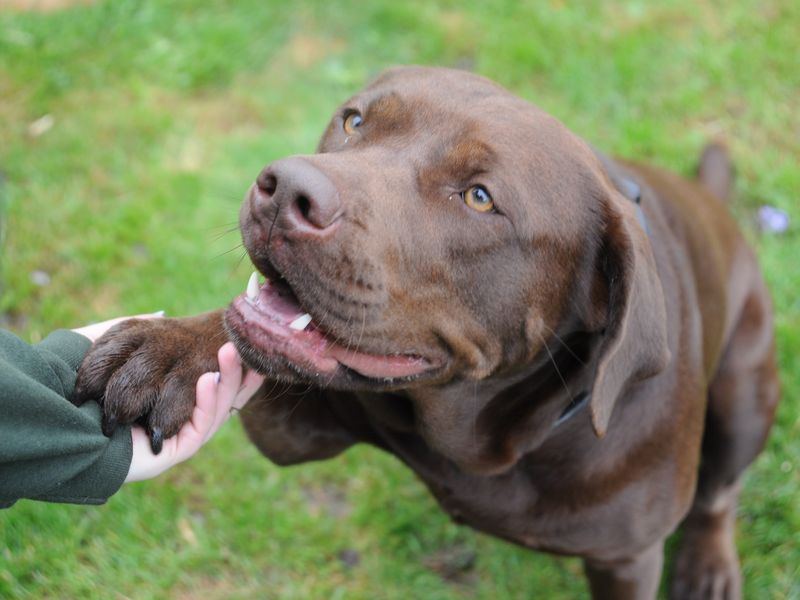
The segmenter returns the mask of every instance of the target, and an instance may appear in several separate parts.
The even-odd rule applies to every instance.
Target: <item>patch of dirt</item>
[[[198,576],[191,584],[174,589],[166,596],[173,600],[196,600],[200,598],[207,600],[230,600],[236,598],[242,598],[259,597],[255,590],[240,582],[226,578],[213,578],[209,576]]]
[[[360,553],[354,549],[350,548],[344,548],[337,553],[337,558],[345,568],[350,569],[357,567],[361,561]]]
[[[213,157],[215,146],[220,136],[238,135],[247,137],[260,135],[264,132],[266,125],[259,108],[249,99],[230,91],[220,91],[212,93],[202,93],[186,97],[164,91],[157,94],[157,102],[160,107],[167,107],[176,114],[183,115],[185,119],[165,139],[164,144],[170,149],[165,153],[168,166],[173,169],[186,172],[200,172],[207,168]]]
[[[444,580],[450,583],[463,586],[473,586],[477,581],[477,575],[475,571],[475,565],[477,558],[477,554],[474,550],[459,544],[440,549],[424,558],[423,563],[425,567],[435,572]]]
[[[76,6],[83,6],[95,4],[97,0],[0,0],[0,11],[7,10],[22,12],[32,12],[45,13],[54,12],[67,9]]]
[[[238,95],[234,92],[218,93],[193,96],[187,103],[185,99],[178,99],[177,103],[180,109],[186,112],[191,116],[195,126],[199,131],[230,134],[235,133],[257,133],[263,130],[265,124],[258,106],[254,105],[252,100]]]
[[[27,329],[28,323],[28,317],[13,311],[9,312],[0,312],[0,328],[10,330],[16,332],[21,332]],[[0,296],[2,293],[2,287],[0,287]]]
[[[302,491],[311,514],[317,516],[323,513],[337,519],[344,518],[351,512],[352,508],[346,499],[346,496],[343,490],[330,484],[306,485]]]
[[[329,39],[299,34],[290,39],[283,50],[282,53],[288,61],[302,68],[308,68],[318,63],[330,55],[340,53],[345,47],[344,41],[340,39]]]
[[[440,14],[439,21],[447,42],[447,46],[456,51],[457,57],[449,66],[458,69],[470,71],[475,71],[475,57],[477,50],[475,37],[470,33],[480,28],[464,12],[453,10],[446,10]]]

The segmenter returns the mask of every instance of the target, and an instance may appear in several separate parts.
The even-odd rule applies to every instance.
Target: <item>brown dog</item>
[[[736,500],[741,473],[763,446],[779,398],[770,301],[754,257],[725,208],[732,173],[724,152],[712,146],[702,158],[698,183],[657,169],[605,159],[548,115],[487,80],[461,71],[406,67],[387,72],[336,112],[315,155],[283,159],[264,168],[240,210],[243,238],[254,264],[270,280],[260,288],[256,282],[226,310],[191,318],[127,322],[108,333],[89,354],[78,377],[77,400],[101,399],[108,431],[118,422],[145,421],[156,449],[190,416],[198,374],[216,369],[215,354],[227,331],[248,364],[283,384],[266,386],[242,416],[250,439],[271,459],[283,465],[334,456],[356,442],[369,442],[392,453],[413,468],[453,519],[526,547],[583,557],[594,598],[654,598],[659,583],[664,539],[686,520],[672,584],[673,598],[739,598],[741,585],[734,540]]]

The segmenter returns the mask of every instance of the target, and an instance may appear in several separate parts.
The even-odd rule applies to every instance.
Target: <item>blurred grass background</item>
[[[0,0],[0,207],[3,233],[0,324],[35,342],[52,329],[132,313],[162,309],[175,316],[222,306],[242,290],[251,267],[241,259],[234,227],[240,198],[263,164],[287,154],[311,152],[334,107],[387,65],[417,63],[467,68],[485,74],[546,109],[603,150],[691,173],[703,142],[720,136],[729,142],[739,173],[734,210],[759,252],[775,299],[784,397],[768,447],[749,474],[740,511],[739,542],[748,599],[800,599],[800,298],[800,207],[800,62],[800,4],[793,0],[689,0],[647,1],[331,2],[109,0],[105,2]],[[153,482],[128,486],[101,508],[20,503],[0,514],[0,598],[328,598],[433,599],[576,598],[587,596],[579,561],[529,553],[449,523],[413,475],[392,458],[362,446],[333,461],[281,470],[262,459],[246,442],[237,423],[231,423],[194,461]],[[753,223],[756,208],[765,203],[787,211],[794,224],[784,235],[759,234]]]

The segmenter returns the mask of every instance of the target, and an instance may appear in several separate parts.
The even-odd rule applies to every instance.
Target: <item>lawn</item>
[[[261,167],[278,156],[311,152],[333,108],[387,65],[411,63],[457,66],[485,74],[538,104],[604,150],[690,173],[704,141],[720,136],[729,142],[739,172],[734,211],[759,253],[774,297],[784,396],[769,444],[748,476],[740,510],[739,541],[748,599],[800,599],[800,182],[800,65],[800,4],[794,0],[712,0],[541,2],[331,2],[112,0],[47,11],[0,10],[0,217],[3,223],[0,324],[35,343],[52,329],[130,313],[164,310],[173,316],[219,307],[243,290],[250,269],[234,227],[240,198]],[[24,501],[0,514],[0,598],[133,598],[430,599],[578,598],[587,595],[579,561],[534,554],[451,524],[411,473],[392,458],[363,446],[329,462],[281,470],[259,457],[234,421],[192,462],[153,482],[129,485],[102,507],[47,505]],[[782,235],[759,233],[753,215],[765,203],[789,212],[791,229]]]

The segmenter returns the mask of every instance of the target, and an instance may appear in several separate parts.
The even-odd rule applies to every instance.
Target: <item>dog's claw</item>
[[[103,434],[107,437],[111,437],[117,429],[118,421],[116,415],[112,413],[108,413],[103,416],[102,425],[102,430]]]
[[[151,446],[153,453],[157,455],[161,452],[163,445],[163,433],[161,429],[156,427],[150,431],[150,438]]]
[[[74,405],[80,407],[85,403],[86,399],[83,394],[79,393],[79,389],[77,385],[73,392],[69,397],[70,402]]]

